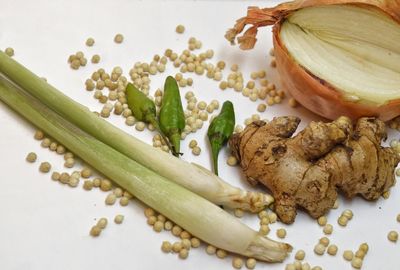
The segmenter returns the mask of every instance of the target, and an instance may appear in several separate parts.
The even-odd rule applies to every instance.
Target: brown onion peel
[[[303,67],[294,61],[280,38],[280,29],[284,19],[292,13],[301,8],[326,5],[343,4],[349,4],[371,8],[377,8],[387,14],[397,22],[400,23],[400,0],[302,0],[284,3],[272,8],[267,8],[261,9],[257,7],[249,7],[247,16],[239,19],[233,28],[228,30],[225,37],[234,45],[236,37],[241,49],[245,50],[252,49],[257,41],[256,37],[258,28],[270,25],[274,25],[273,32],[273,40],[278,71],[281,76],[284,88],[288,90],[293,97],[308,109],[328,119],[335,119],[340,116],[345,115],[353,119],[357,119],[363,116],[374,116],[386,121],[400,115],[400,99],[392,100],[385,104],[378,106],[364,104],[360,102],[348,101],[341,91],[337,90],[334,86],[310,73]],[[237,37],[244,30],[247,25],[252,25],[241,36]]]

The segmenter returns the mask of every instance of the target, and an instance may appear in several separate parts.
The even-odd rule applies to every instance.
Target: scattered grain
[[[116,201],[117,198],[116,198],[115,194],[111,193],[109,194],[108,194],[105,200],[106,205],[114,205]]]
[[[36,153],[32,152],[30,152],[26,157],[26,161],[31,162],[29,163],[33,163],[37,160],[37,156]]]
[[[96,226],[97,226],[102,229],[106,228],[106,227],[108,223],[108,222],[107,218],[100,218],[98,221]]]
[[[92,47],[94,45],[95,41],[93,38],[88,38],[85,43],[87,45],[85,46]]]
[[[129,203],[129,199],[126,197],[121,197],[119,201],[120,205],[123,206],[127,206]]]
[[[90,235],[93,237],[98,237],[101,233],[102,229],[98,226],[93,226],[90,231]]]
[[[276,231],[277,237],[281,238],[281,239],[285,238],[287,233],[285,229],[281,228]]]
[[[60,179],[61,175],[59,172],[53,172],[51,176],[51,179],[55,181],[58,181]]]
[[[323,229],[323,232],[328,235],[332,234],[333,230],[333,226],[330,224],[326,224]]]
[[[326,216],[322,216],[318,218],[317,221],[320,226],[325,226],[327,223],[327,218]]]
[[[338,248],[336,245],[330,245],[327,250],[327,253],[330,255],[335,256],[337,254]]]
[[[362,260],[362,259],[355,257],[354,257],[351,262],[352,267],[354,267],[356,269],[361,269],[363,261]]]
[[[354,255],[352,251],[350,250],[345,250],[343,254],[343,258],[348,261],[351,261],[353,259]]]
[[[9,47],[5,49],[5,54],[6,54],[10,57],[14,56],[15,52],[14,54],[14,49],[10,47]]]
[[[170,253],[172,250],[172,244],[168,241],[163,241],[161,246],[161,250],[165,253]]]
[[[314,253],[318,255],[323,255],[325,251],[326,247],[325,246],[321,244],[317,244],[314,248]]]
[[[83,189],[84,189],[88,191],[92,189],[93,187],[93,182],[90,180],[85,180],[83,185]]]
[[[124,39],[123,35],[121,34],[116,34],[116,36],[114,38],[114,42],[118,44],[122,43]]]
[[[225,258],[227,256],[227,252],[225,250],[219,249],[218,249],[216,253],[217,257],[221,259]]]
[[[305,251],[303,250],[298,250],[295,255],[295,259],[300,261],[303,260],[304,260],[305,256]]]
[[[39,169],[40,172],[47,173],[49,172],[51,168],[51,164],[48,162],[44,162],[40,164]]]
[[[179,258],[182,259],[186,259],[188,257],[189,253],[187,249],[186,248],[182,248],[179,252]]]
[[[397,242],[398,238],[398,233],[395,231],[391,231],[389,232],[387,237],[389,241],[393,242]]]
[[[241,269],[243,266],[243,261],[242,259],[238,257],[234,257],[232,261],[232,266],[236,269]]]

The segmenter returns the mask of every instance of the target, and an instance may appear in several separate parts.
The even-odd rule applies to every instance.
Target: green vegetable
[[[224,101],[220,114],[214,118],[209,127],[207,134],[211,147],[212,152],[213,166],[215,174],[218,175],[218,157],[220,149],[225,145],[232,134],[234,130],[235,122],[235,117],[233,104],[229,101]]]
[[[159,126],[156,120],[156,107],[153,101],[148,98],[144,93],[139,90],[132,84],[129,82],[126,88],[127,101],[129,109],[131,109],[134,117],[138,120],[144,122],[149,123],[155,126]]]
[[[281,261],[287,256],[287,252],[291,249],[290,245],[273,241],[260,235],[238,220],[212,203],[155,173],[93,137],[74,125],[33,97],[0,76],[0,99],[27,119],[75,153],[92,166],[111,179],[142,201],[152,207],[196,236],[213,245],[229,251],[262,260],[274,262]]]
[[[181,101],[181,98],[178,85],[176,81],[172,76],[168,76],[165,82],[164,89],[164,93],[162,101],[162,104],[159,115],[159,119],[161,131],[167,136],[172,146],[172,151],[175,156],[179,156],[180,152],[180,146],[181,134],[185,126],[185,117]]]
[[[149,123],[155,127],[161,135],[168,146],[170,150],[173,150],[168,140],[160,128],[157,120],[155,103],[151,100],[142,92],[138,89],[132,84],[128,83],[126,90],[127,101],[129,109],[131,110],[134,117],[138,120],[147,123]]]
[[[204,168],[184,161],[162,151],[160,151],[128,134],[94,114],[86,107],[71,99],[17,62],[0,51],[0,72],[15,83],[21,87],[31,95],[37,98],[44,104],[72,123],[92,136],[155,172],[180,185],[219,205],[258,212],[273,202],[273,198],[269,194],[265,194],[260,192],[250,192],[234,187]]]

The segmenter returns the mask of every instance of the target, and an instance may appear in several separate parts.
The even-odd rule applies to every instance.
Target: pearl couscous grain
[[[26,161],[31,162],[29,163],[33,163],[37,160],[37,156],[36,153],[32,152],[30,152],[26,157]]]

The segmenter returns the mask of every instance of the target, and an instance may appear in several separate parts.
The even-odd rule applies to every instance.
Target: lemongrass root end
[[[288,253],[292,251],[292,246],[286,243],[278,242],[262,236],[257,234],[249,245],[247,249],[244,253],[246,256],[258,259],[263,261],[270,262],[282,262],[288,255]]]

